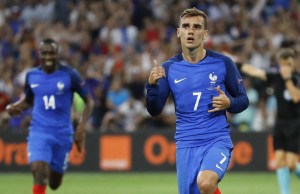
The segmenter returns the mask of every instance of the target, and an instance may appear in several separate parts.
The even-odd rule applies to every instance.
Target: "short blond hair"
[[[192,8],[191,8],[184,10],[180,16],[179,25],[179,27],[181,23],[181,19],[183,19],[187,17],[190,17],[199,16],[203,17],[204,21],[204,28],[207,29],[207,14],[206,16],[205,12],[202,11],[194,7]]]

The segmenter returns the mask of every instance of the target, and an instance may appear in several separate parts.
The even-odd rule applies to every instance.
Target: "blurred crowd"
[[[175,130],[175,122],[174,107],[170,98],[160,116],[153,118],[148,114],[145,108],[145,91],[144,87],[155,58],[160,63],[180,52],[180,45],[176,35],[176,30],[181,12],[186,8],[195,7],[206,12],[209,18],[209,37],[205,42],[206,48],[222,52],[226,51],[232,54],[238,63],[242,62],[249,63],[260,68],[267,69],[275,65],[274,55],[278,48],[284,45],[292,46],[300,52],[300,1],[294,0],[143,0],[0,0],[0,127],[2,131],[20,133],[27,130],[30,119],[30,110],[15,118],[9,118],[5,111],[5,106],[10,102],[16,101],[22,95],[26,72],[31,68],[39,65],[38,54],[38,43],[45,38],[52,38],[58,42],[60,46],[59,50],[61,63],[69,64],[78,70],[85,79],[95,103],[93,111],[87,128],[91,132],[130,132],[148,130]],[[233,115],[228,114],[228,118],[234,130],[246,132],[251,131],[265,131],[272,130],[276,113],[276,101],[272,93],[272,88],[266,86],[261,82],[245,76],[244,80],[250,102],[249,108],[241,114]],[[83,103],[79,96],[75,95],[73,112],[74,124],[83,107]],[[298,57],[297,66],[300,73],[300,61]]]

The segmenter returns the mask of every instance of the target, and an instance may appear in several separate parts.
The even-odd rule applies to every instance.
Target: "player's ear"
[[[208,37],[208,30],[205,30],[204,37],[203,35],[203,40],[206,40]]]
[[[177,28],[177,38],[180,38],[180,30],[181,29]]]

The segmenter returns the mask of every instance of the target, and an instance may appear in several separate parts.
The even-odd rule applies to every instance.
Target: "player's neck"
[[[46,74],[50,74],[54,72],[58,69],[58,65],[56,65],[52,68],[48,68],[44,67],[42,68],[43,70]]]
[[[182,57],[183,55],[184,60],[190,63],[197,63],[202,60],[205,56],[206,55],[206,51],[203,47],[200,51],[198,49],[194,50],[188,50],[188,49],[182,52]]]

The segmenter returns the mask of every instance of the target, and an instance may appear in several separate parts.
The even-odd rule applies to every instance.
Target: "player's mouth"
[[[192,37],[188,37],[187,40],[188,43],[193,43],[194,42],[194,38]]]
[[[45,65],[47,66],[51,66],[55,63],[52,61],[45,61]]]

